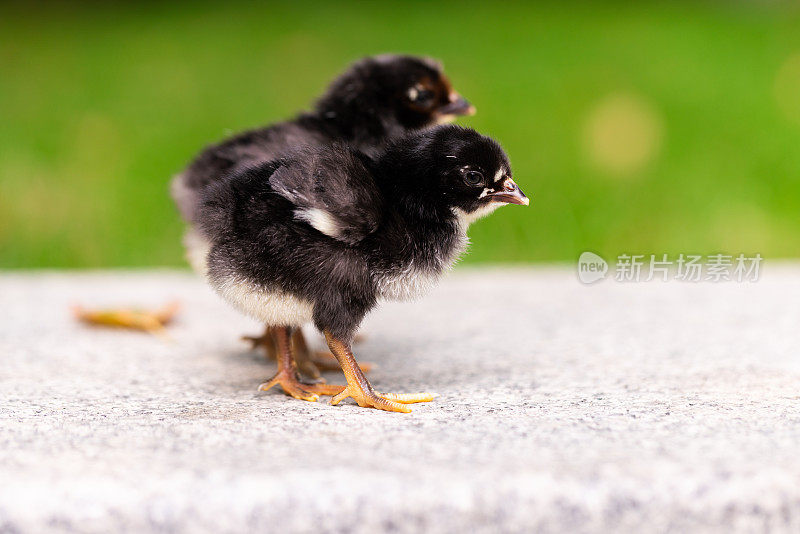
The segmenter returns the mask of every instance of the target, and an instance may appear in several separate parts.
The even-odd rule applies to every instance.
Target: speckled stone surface
[[[766,263],[758,283],[617,283],[609,279],[591,287],[580,284],[571,269],[458,270],[428,297],[416,303],[383,305],[364,322],[365,341],[355,348],[358,358],[378,364],[370,377],[378,391],[436,391],[442,396],[407,415],[358,408],[353,404],[307,403],[256,389],[273,368],[237,338],[259,330],[255,323],[237,315],[192,275],[180,272],[4,273],[0,283],[0,532],[417,532],[425,530],[444,532],[716,532],[800,531],[800,265]],[[184,303],[169,342],[144,334],[86,327],[70,318],[69,304],[158,306],[174,297]]]

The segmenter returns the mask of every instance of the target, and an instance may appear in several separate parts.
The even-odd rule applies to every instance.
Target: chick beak
[[[525,206],[529,205],[529,199],[521,190],[514,181],[509,178],[505,180],[502,190],[486,195],[494,201],[512,204],[525,205]]]
[[[477,109],[459,94],[455,92],[451,92],[448,97],[449,102],[438,109],[438,115],[474,115]]]

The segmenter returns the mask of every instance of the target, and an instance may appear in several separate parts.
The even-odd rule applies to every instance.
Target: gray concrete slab
[[[456,531],[487,532],[800,531],[800,266],[767,264],[758,283],[619,283],[609,280],[587,287],[569,269],[458,270],[431,295],[417,303],[384,305],[367,319],[356,355],[379,366],[370,376],[377,390],[399,391],[433,390],[442,396],[407,415],[293,400],[275,392],[259,393],[256,386],[271,374],[271,366],[237,339],[240,334],[258,332],[257,324],[234,313],[191,274],[178,272],[4,273],[0,282],[0,532],[116,532],[139,531],[210,532],[277,531],[293,532]],[[169,342],[144,334],[85,327],[69,317],[69,304],[158,306],[173,297],[184,303]]]

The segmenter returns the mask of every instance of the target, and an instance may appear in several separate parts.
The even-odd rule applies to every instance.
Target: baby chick
[[[382,394],[375,392],[358,366],[351,350],[351,341],[362,319],[381,299],[408,300],[428,291],[466,248],[468,224],[507,203],[527,205],[529,201],[512,179],[508,158],[496,142],[472,130],[448,125],[405,135],[371,157],[351,147],[340,144],[302,149],[287,157],[238,170],[205,189],[198,218],[201,233],[212,245],[208,257],[208,279],[212,287],[234,307],[272,327],[278,351],[278,373],[260,389],[268,389],[277,383],[295,398],[316,401],[319,394],[333,395],[332,405],[352,396],[359,405],[400,412],[411,411],[405,404],[432,400],[433,394]],[[289,342],[293,330],[310,321],[322,332],[346,376],[346,386],[300,383]]]
[[[188,222],[196,222],[194,215],[201,190],[237,166],[282,157],[286,151],[304,145],[322,146],[334,142],[345,142],[366,153],[371,153],[380,147],[388,138],[453,120],[456,116],[474,114],[475,108],[453,90],[439,63],[427,58],[397,55],[383,55],[365,58],[355,63],[332,83],[313,109],[288,121],[239,134],[221,143],[206,148],[172,183],[172,194],[181,213]]]
[[[452,88],[439,63],[427,58],[397,55],[383,55],[359,60],[335,80],[310,112],[304,113],[292,120],[237,135],[219,144],[208,147],[171,183],[172,194],[183,217],[194,226],[196,222],[196,213],[202,190],[239,165],[250,165],[284,156],[287,151],[303,145],[323,146],[332,142],[346,142],[366,153],[372,153],[391,137],[451,120],[460,115],[474,114],[475,109]],[[190,229],[184,239],[190,263],[199,273],[205,273],[209,243],[196,230]],[[292,339],[298,348],[297,357],[303,373],[313,378],[320,378],[318,367],[327,368],[325,360],[313,360],[301,331],[297,329]],[[275,355],[276,349],[271,330],[267,330],[261,337],[247,337],[254,345],[262,345],[270,356]],[[315,176],[309,175],[308,180],[316,180]]]

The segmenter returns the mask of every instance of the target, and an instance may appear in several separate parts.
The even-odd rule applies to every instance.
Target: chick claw
[[[439,395],[427,392],[423,393],[397,394],[393,393],[380,394],[373,391],[366,391],[359,387],[353,388],[349,385],[338,394],[333,397],[331,401],[331,405],[336,405],[348,397],[352,397],[360,407],[371,407],[382,410],[396,412],[409,413],[413,410],[404,405],[413,403],[426,402],[430,402]]]
[[[279,371],[271,380],[258,386],[259,391],[267,391],[276,385],[280,385],[283,390],[286,394],[298,399],[311,402],[315,402],[319,399],[319,395],[335,395],[341,392],[346,386],[331,385],[319,383],[315,384],[309,384],[300,382],[295,374],[285,371]]]

